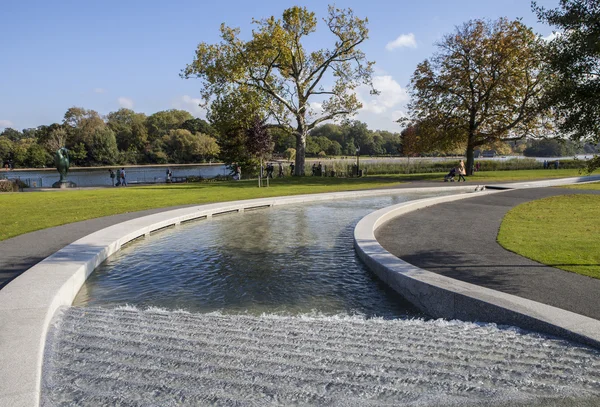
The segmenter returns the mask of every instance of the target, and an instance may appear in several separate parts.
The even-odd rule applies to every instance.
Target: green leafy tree
[[[218,155],[219,151],[219,147],[215,139],[207,135],[199,133],[193,134],[190,131],[182,129],[170,130],[169,135],[163,137],[163,142],[166,148],[167,153],[173,162],[182,163],[187,163],[200,162]]]
[[[97,129],[103,129],[106,125],[101,116],[95,110],[89,110],[79,107],[73,107],[68,109],[64,116],[63,123],[66,127],[69,133],[69,144],[71,145],[79,143],[84,143],[86,146],[91,144],[93,135]]]
[[[106,117],[108,127],[114,132],[118,149],[122,151],[142,151],[148,140],[148,131],[146,125],[146,115],[142,113],[137,113],[130,109],[122,108],[115,112],[110,112]]]
[[[29,167],[28,156],[28,151],[29,147],[33,144],[33,139],[22,139],[13,143],[12,154],[13,163],[14,167]]]
[[[240,38],[240,30],[221,24],[221,42],[217,44],[199,43],[194,61],[183,70],[182,77],[187,78],[195,77],[202,80],[201,94],[206,102],[214,98],[219,98],[231,93],[253,91],[266,98],[264,107],[280,126],[289,128],[296,136],[296,175],[304,175],[306,138],[311,129],[326,120],[347,118],[362,107],[353,91],[362,83],[372,87],[372,62],[367,61],[365,55],[358,47],[368,38],[367,20],[356,17],[351,10],[343,10],[330,6],[324,23],[335,39],[333,47],[309,51],[304,47],[309,35],[317,30],[317,20],[316,15],[305,8],[294,6],[284,11],[281,20],[274,17],[253,21],[256,27],[249,42]],[[322,109],[312,109],[310,102],[317,97]]]
[[[73,145],[69,148],[69,155],[72,165],[82,166],[87,165],[88,161],[88,154],[85,144],[81,142]]]
[[[600,105],[597,100],[600,93],[600,4],[595,0],[560,0],[558,9],[546,9],[533,2],[532,6],[539,19],[557,28],[560,32],[548,45],[547,58],[554,77],[548,92],[546,102],[553,107],[557,117],[559,128],[574,139],[597,143],[600,142]],[[596,158],[587,169],[591,171],[600,166],[600,158]]]
[[[0,165],[2,165],[7,161],[11,160],[12,158],[13,143],[10,139],[6,138],[8,137],[0,136]]]
[[[179,128],[184,129],[189,131],[193,134],[199,133],[204,134],[210,136],[214,138],[218,138],[218,132],[206,121],[202,119],[198,118],[192,118],[194,119],[186,120]]]
[[[411,79],[409,113],[412,123],[419,123],[420,135],[447,150],[466,144],[467,170],[470,174],[474,163],[474,148],[494,142],[519,139],[528,136],[536,137],[549,130],[540,101],[548,76],[544,70],[541,54],[541,39],[519,21],[510,21],[503,18],[492,22],[472,20],[457,28],[455,32],[445,36],[438,46],[439,52],[429,59],[419,64]]]
[[[111,129],[106,126],[102,128],[96,128],[93,134],[89,145],[88,156],[92,164],[107,165],[114,164],[119,156],[115,134]]]
[[[32,143],[27,149],[26,158],[26,165],[31,168],[43,168],[49,165],[52,161],[52,156],[47,152],[45,148],[36,143]]]
[[[189,112],[182,110],[172,109],[170,110],[160,111],[153,114],[148,117],[146,122],[148,131],[148,141],[150,142],[159,139],[168,134],[172,130],[179,129],[186,121],[194,119],[193,117]]]
[[[266,113],[263,109],[265,99],[259,94],[250,90],[244,92],[238,91],[218,96],[212,103],[208,113],[208,120],[220,136],[219,140],[220,152],[219,157],[226,165],[233,169],[234,165],[240,165],[245,173],[254,171],[257,167],[257,161],[249,152],[246,147],[247,141],[247,134],[246,130],[252,126],[254,116],[264,117]]]
[[[24,138],[25,138],[22,132],[19,131],[9,127],[4,129],[0,135],[1,136],[5,137],[14,142],[14,141],[18,141]]]

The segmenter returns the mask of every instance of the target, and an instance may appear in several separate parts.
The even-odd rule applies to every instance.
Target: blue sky
[[[184,80],[179,77],[180,70],[193,60],[194,50],[199,42],[217,43],[220,23],[242,28],[242,37],[250,34],[252,18],[279,16],[285,8],[295,5],[305,6],[320,17],[326,15],[327,3],[320,1],[226,1],[156,0],[55,1],[3,0],[0,10],[0,127],[26,128],[62,121],[64,113],[70,106],[79,106],[105,114],[123,107],[150,114],[160,110],[176,108],[188,110],[196,116],[203,117],[204,113],[198,106],[199,84],[197,80]],[[336,7],[353,9],[356,15],[369,18],[370,38],[362,48],[370,60],[376,60],[375,84],[382,94],[372,99],[364,89],[358,93],[365,106],[355,118],[366,122],[371,129],[400,130],[395,121],[404,110],[407,98],[405,89],[417,64],[433,54],[436,41],[462,23],[475,18],[496,19],[500,17],[519,18],[543,37],[549,35],[553,28],[537,22],[528,0],[430,0],[412,1],[347,0],[335,2]],[[328,47],[333,41],[326,31],[318,29],[313,42]],[[559,0],[539,0],[538,4],[552,8],[557,6]],[[397,39],[397,48],[391,45]]]

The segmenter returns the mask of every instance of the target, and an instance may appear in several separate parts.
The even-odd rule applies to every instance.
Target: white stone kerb
[[[415,210],[445,202],[489,194],[505,192],[488,190],[474,194],[438,197],[403,203],[378,210],[364,217],[355,227],[354,236],[355,248],[359,256],[371,270],[389,286],[425,313],[434,317],[506,324],[548,333],[585,343],[600,348],[600,321],[555,307],[454,279],[419,268],[393,255],[383,248],[375,238],[376,229],[389,220]]]

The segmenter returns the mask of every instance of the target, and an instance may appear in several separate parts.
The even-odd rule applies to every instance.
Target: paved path
[[[550,196],[572,194],[600,194],[600,191],[566,189],[562,188],[536,188],[515,190],[437,205],[403,215],[388,222],[377,230],[376,238],[385,249],[400,258],[421,268],[453,278],[558,307],[600,320],[600,304],[597,299],[600,292],[600,280],[542,265],[506,250],[497,243],[496,238],[502,219],[508,210],[521,203]]]

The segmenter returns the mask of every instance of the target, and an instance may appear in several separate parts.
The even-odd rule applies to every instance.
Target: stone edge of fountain
[[[40,405],[41,373],[47,331],[57,310],[61,307],[70,305],[88,276],[107,258],[118,251],[127,243],[158,230],[203,217],[209,218],[222,213],[237,212],[255,208],[360,197],[390,195],[414,192],[438,192],[451,190],[458,192],[473,191],[479,187],[473,184],[462,187],[407,188],[354,191],[266,198],[202,205],[163,212],[134,219],[99,230],[72,243],[43,260],[22,274],[0,290],[0,370],[0,405],[15,407],[30,407]]]
[[[411,264],[393,255],[383,248],[375,238],[375,231],[387,221],[418,209],[447,202],[488,194],[500,193],[513,188],[532,188],[599,181],[600,176],[595,176],[503,185],[501,190],[485,190],[476,195],[470,194],[438,197],[403,203],[380,209],[362,218],[356,226],[354,232],[354,246],[358,255],[368,268],[390,287],[428,315],[438,318],[506,324],[561,337],[595,347],[600,349],[600,321],[572,312],[531,300],[461,281],[425,270]]]

